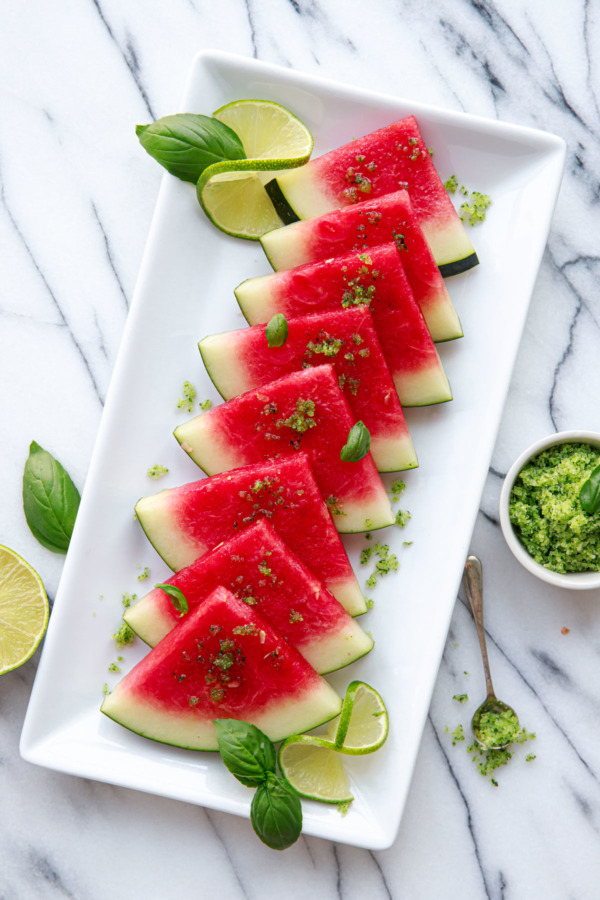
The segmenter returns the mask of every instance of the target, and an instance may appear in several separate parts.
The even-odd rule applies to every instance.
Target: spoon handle
[[[490,671],[483,620],[483,585],[482,564],[476,556],[468,556],[464,571],[464,579],[466,592],[471,608],[476,626],[481,650],[488,698],[495,696]]]

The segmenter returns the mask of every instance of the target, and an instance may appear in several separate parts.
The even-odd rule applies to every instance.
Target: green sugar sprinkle
[[[396,513],[395,522],[399,527],[405,527],[408,522],[411,518],[411,513],[407,510],[400,510]]]
[[[553,446],[535,456],[520,472],[513,486],[509,503],[510,520],[520,541],[534,561],[557,573],[600,571],[600,515],[590,515],[582,509],[579,496],[583,484],[600,461],[600,452],[588,444],[578,443],[566,443]]]
[[[169,472],[168,468],[159,464],[155,464],[147,469],[147,473],[148,477],[155,479],[161,478]]]
[[[123,647],[132,643],[135,637],[135,632],[131,629],[127,623],[123,622],[116,633],[111,636],[115,640],[117,648],[121,649]]]
[[[183,396],[179,398],[176,405],[178,409],[182,409],[188,412],[193,412],[194,402],[196,395],[196,388],[188,381],[184,381],[182,390]]]

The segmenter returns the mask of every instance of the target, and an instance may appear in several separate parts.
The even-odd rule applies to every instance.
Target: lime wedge
[[[41,579],[31,566],[13,551],[6,547],[0,545],[0,675],[15,669],[30,658],[39,644],[46,630],[49,613],[47,596]]]
[[[239,100],[223,106],[213,114],[215,118],[232,128],[241,140],[248,159],[225,161],[214,164],[205,169],[196,186],[198,199],[208,217],[221,230],[233,236],[257,240],[266,232],[279,227],[283,224],[264,189],[264,184],[272,178],[274,171],[295,167],[308,162],[313,145],[312,135],[299,119],[278,103],[260,100]]]
[[[281,744],[278,756],[279,767],[283,776],[296,790],[302,797],[329,803],[347,803],[353,799],[342,764],[340,756],[331,743],[317,737],[301,735],[288,738]]]
[[[374,752],[382,746],[387,738],[389,726],[387,711],[382,699],[378,692],[364,682],[354,681],[348,686],[340,715],[330,723],[327,735],[339,752],[352,755],[362,755]]]

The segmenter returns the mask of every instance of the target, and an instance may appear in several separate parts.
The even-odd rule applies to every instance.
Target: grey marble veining
[[[518,749],[496,788],[480,776],[462,745],[453,746],[446,728],[467,723],[483,687],[475,629],[462,594],[457,601],[405,814],[394,848],[377,854],[307,837],[282,855],[260,846],[246,820],[37,768],[19,760],[18,740],[35,671],[35,659],[0,682],[0,897],[4,900],[63,897],[96,900],[112,897],[165,898],[185,894],[251,898],[267,896],[431,900],[457,896],[470,900],[595,900],[600,894],[600,591],[577,596],[541,585],[514,562],[499,532],[497,504],[502,477],[517,454],[530,442],[556,428],[600,428],[599,186],[600,182],[600,8],[597,2],[498,2],[381,0],[369,5],[339,0],[178,0],[140,4],[107,0],[5,4],[0,11],[0,413],[4,450],[0,540],[24,555],[41,574],[54,597],[63,561],[37,546],[21,516],[21,473],[32,438],[53,451],[82,486],[152,214],[161,172],[139,149],[132,125],[174,111],[193,55],[201,48],[219,48],[394,94],[555,132],[568,142],[564,182],[520,349],[471,547],[485,562],[487,631],[496,686],[538,736],[530,746],[537,759],[525,763],[530,744]],[[461,706],[452,697],[467,692],[474,704]]]

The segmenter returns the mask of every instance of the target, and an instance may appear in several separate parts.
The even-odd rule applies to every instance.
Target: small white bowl
[[[557,587],[577,590],[600,589],[600,572],[589,572],[562,574],[554,572],[533,560],[517,536],[510,521],[509,504],[512,487],[520,471],[532,458],[542,451],[557,444],[568,443],[587,443],[600,450],[600,433],[591,431],[563,431],[539,440],[526,449],[516,460],[507,473],[501,490],[499,507],[501,528],[508,545],[516,559],[530,572],[542,580]]]

